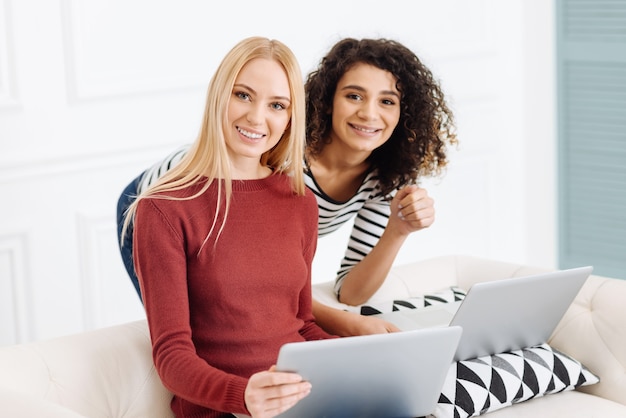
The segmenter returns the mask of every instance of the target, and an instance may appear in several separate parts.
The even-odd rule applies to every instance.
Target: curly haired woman
[[[402,245],[411,233],[429,227],[435,220],[434,202],[425,189],[418,186],[420,178],[439,175],[448,162],[446,155],[448,147],[457,143],[453,115],[446,102],[441,87],[431,72],[409,48],[391,39],[347,39],[338,41],[321,60],[317,68],[308,75],[305,86],[306,96],[307,144],[305,152],[305,184],[316,196],[319,210],[318,227],[319,236],[330,234],[348,221],[355,219],[347,248],[336,278],[335,291],[340,302],[356,306],[367,301],[382,285]],[[317,322],[328,332],[344,336],[397,331],[393,325],[379,319],[337,310],[314,300],[313,311]],[[176,164],[188,150],[184,146],[136,178],[124,191],[118,203],[118,221],[122,224],[126,207],[136,196]],[[126,267],[138,290],[132,259],[132,240],[127,238],[121,248]]]

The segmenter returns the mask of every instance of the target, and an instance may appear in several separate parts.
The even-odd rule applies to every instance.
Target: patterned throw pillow
[[[359,313],[362,315],[371,315],[407,309],[417,309],[433,305],[458,301],[465,299],[466,291],[456,286],[452,286],[432,293],[400,300],[396,300],[352,306],[346,309],[352,312]]]
[[[473,417],[534,398],[565,391],[599,382],[599,378],[576,360],[552,348],[547,343],[525,349],[453,363],[448,372],[435,414],[436,418],[458,418]]]

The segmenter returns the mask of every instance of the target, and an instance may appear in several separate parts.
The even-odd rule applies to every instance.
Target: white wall
[[[116,246],[115,205],[122,188],[148,165],[182,143],[192,141],[198,129],[207,82],[223,54],[241,38],[251,35],[263,35],[285,41],[298,56],[304,73],[312,69],[324,52],[341,37],[390,37],[402,41],[417,52],[440,80],[458,120],[459,148],[451,151],[451,164],[444,178],[424,181],[436,202],[437,220],[429,230],[413,234],[397,259],[397,264],[443,254],[461,253],[550,266],[555,266],[555,159],[552,2],[513,0],[389,0],[383,3],[372,0],[318,1],[304,13],[280,4],[243,0],[236,2],[141,0],[82,1],[78,0],[0,0],[0,213],[0,345],[40,339],[142,318],[143,310],[124,271]],[[349,233],[345,227],[339,234],[321,239],[314,265],[314,281],[332,280]]]

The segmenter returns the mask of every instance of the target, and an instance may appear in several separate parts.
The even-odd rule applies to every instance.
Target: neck
[[[269,166],[262,165],[257,161],[252,164],[236,164],[232,161],[231,167],[231,171],[232,179],[237,180],[252,180],[265,178],[272,174],[272,170]]]
[[[324,167],[324,169],[331,172],[352,171],[363,172],[367,171],[369,167],[369,163],[366,161],[370,154],[371,153],[357,153],[348,151],[339,147],[333,146],[333,142],[326,145],[318,155],[308,157],[310,165],[315,165]]]

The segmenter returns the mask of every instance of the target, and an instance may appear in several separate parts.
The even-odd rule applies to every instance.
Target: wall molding
[[[30,297],[31,293],[30,282],[27,271],[28,262],[27,257],[27,248],[28,236],[26,232],[8,234],[0,234],[0,288],[2,292],[0,300],[3,306],[0,311],[5,313],[9,312],[10,318],[3,317],[0,329],[0,342],[16,344],[30,341],[32,337],[32,326],[31,321],[34,316],[31,311]],[[9,333],[4,330],[5,325],[12,329]]]
[[[10,0],[1,0],[0,3],[0,110],[19,108],[20,106],[17,91],[18,91],[15,74],[15,69],[13,36],[11,16]]]
[[[101,289],[105,286],[103,274],[106,270],[103,266],[100,251],[103,242],[110,241],[115,225],[110,216],[96,216],[81,214],[77,216],[78,232],[78,241],[82,294],[84,329],[94,329],[104,324],[104,306]]]
[[[114,220],[110,215],[77,213],[78,249],[83,320],[83,329],[87,330],[100,328],[124,322],[130,319],[140,319],[145,318],[145,312],[123,267],[119,254],[119,250],[116,241],[113,237],[117,237],[117,228]],[[112,262],[115,258],[119,262]]]
[[[66,69],[67,93],[70,104],[107,98],[138,95],[165,91],[197,88],[206,86],[207,70],[198,56],[195,51],[181,53],[181,44],[185,45],[182,39],[176,39],[176,33],[167,34],[173,39],[157,51],[146,47],[141,43],[141,39],[152,38],[158,39],[161,33],[160,28],[148,25],[151,19],[145,20],[145,7],[128,3],[124,4],[126,16],[120,17],[120,13],[109,13],[108,2],[100,3],[85,2],[78,0],[62,0],[61,9]],[[90,31],[93,26],[107,23],[116,27],[115,32],[107,31]],[[118,41],[125,30],[128,34],[126,43]],[[99,38],[105,32],[110,42],[106,44]],[[143,21],[141,32],[137,32],[136,21]],[[166,59],[167,56],[178,56],[177,60]],[[197,7],[207,7],[198,2]],[[132,25],[126,24],[129,20],[133,21]],[[142,58],[136,59],[139,54]]]
[[[105,153],[93,153],[82,155],[73,155],[62,158],[44,159],[22,162],[17,164],[0,166],[0,185],[57,175],[95,171],[112,167],[137,166],[145,168],[158,161],[180,146],[180,143],[166,145],[135,148],[130,150],[126,149]]]

